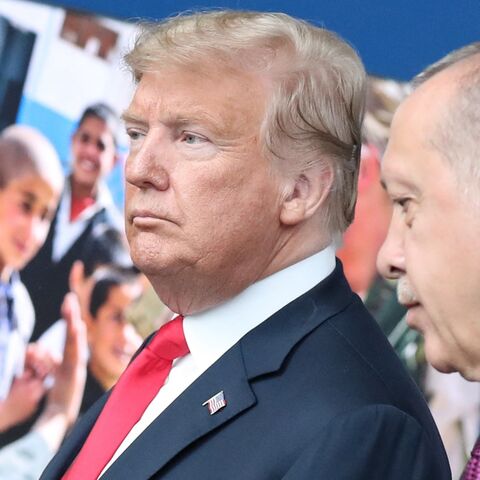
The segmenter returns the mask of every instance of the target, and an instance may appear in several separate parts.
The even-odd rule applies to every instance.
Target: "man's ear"
[[[316,213],[325,200],[329,193],[333,182],[333,170],[331,166],[319,165],[314,165],[295,177],[287,181],[286,189],[280,216],[281,223],[285,225],[295,225],[309,218]]]

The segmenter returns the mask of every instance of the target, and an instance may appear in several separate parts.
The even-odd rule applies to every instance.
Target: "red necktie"
[[[178,316],[171,321],[161,327],[151,341],[132,362],[119,379],[87,439],[72,465],[63,477],[63,480],[92,480],[97,478],[131,429],[141,417],[149,404],[163,385],[170,372],[173,360],[189,353],[183,330],[183,316]]]
[[[461,480],[480,480],[480,437],[476,443],[471,453],[471,457],[467,464],[467,465],[461,478]]]

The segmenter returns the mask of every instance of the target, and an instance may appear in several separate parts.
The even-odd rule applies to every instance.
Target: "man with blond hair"
[[[87,413],[44,474],[43,479],[273,479],[447,479],[451,475],[437,431],[424,401],[358,297],[352,293],[334,256],[333,241],[352,222],[360,149],[365,73],[353,49],[330,32],[280,14],[244,12],[214,12],[175,18],[146,29],[126,58],[138,84],[134,97],[124,116],[132,147],[126,166],[126,229],[134,262],[149,278],[161,300],[178,314],[149,339],[110,393]]]

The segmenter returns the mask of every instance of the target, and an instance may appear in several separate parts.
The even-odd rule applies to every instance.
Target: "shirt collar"
[[[241,338],[247,333],[289,303],[308,291],[330,274],[335,269],[335,248],[331,245],[323,250],[299,262],[273,274],[251,285],[239,294],[223,303],[203,312],[185,317],[184,322],[184,332],[192,356],[197,366],[203,370],[211,365]]]
[[[93,216],[97,212],[103,208],[109,209],[113,204],[113,200],[110,192],[105,182],[101,180],[98,184],[97,189],[97,194],[95,198],[95,202],[84,210],[78,217],[76,221],[84,220]],[[65,218],[70,218],[71,200],[71,189],[70,182],[66,181],[60,204],[61,215]]]

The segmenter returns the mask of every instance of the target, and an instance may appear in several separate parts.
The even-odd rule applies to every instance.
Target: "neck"
[[[71,178],[70,182],[71,190],[72,197],[78,198],[82,198],[89,197],[94,198],[96,197],[98,188],[96,184],[92,185],[84,185],[77,183]]]
[[[10,279],[12,273],[12,269],[6,266],[1,266],[0,264],[0,279],[3,283],[7,283]]]
[[[246,264],[225,267],[212,273],[200,274],[192,269],[182,271],[169,276],[155,275],[147,275],[161,301],[174,312],[185,316],[199,313],[236,296],[252,284],[308,257],[320,251],[329,245],[331,240],[318,236],[299,239],[295,236],[286,238],[267,259],[252,259]]]

